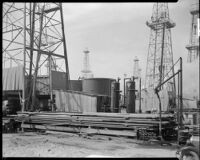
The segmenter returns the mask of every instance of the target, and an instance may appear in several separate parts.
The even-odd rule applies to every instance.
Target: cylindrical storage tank
[[[91,78],[87,79],[84,79],[82,83],[82,91],[87,93],[99,95],[106,95],[110,97],[111,95],[111,83],[116,80],[115,79],[105,78]]]
[[[82,80],[70,80],[71,89],[69,90],[78,91],[82,91]]]
[[[193,125],[197,125],[197,113],[194,113],[193,116]]]
[[[120,96],[120,83],[118,82],[112,82],[111,87],[111,112],[118,113],[119,113],[119,109],[121,108],[119,108]]]
[[[127,108],[127,113],[135,113],[135,101],[136,97],[135,92],[135,82],[133,81],[129,81],[126,83],[127,87],[127,105],[126,110]]]

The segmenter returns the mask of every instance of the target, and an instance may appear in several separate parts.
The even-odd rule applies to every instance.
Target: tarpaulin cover
[[[3,81],[2,79],[3,87],[3,91],[8,90],[22,90],[23,88],[24,81],[23,70],[23,66],[19,66],[17,67],[7,68],[3,69]]]
[[[97,112],[97,97],[84,94],[78,93],[72,91],[68,91],[54,90],[55,98],[56,105],[57,111],[66,112]]]

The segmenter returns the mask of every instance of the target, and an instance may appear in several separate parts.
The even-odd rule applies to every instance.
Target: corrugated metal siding
[[[19,67],[15,67],[3,69],[3,91],[10,90],[22,90],[23,88],[23,66],[17,66]]]
[[[54,91],[56,102],[57,111],[66,112],[97,112],[97,97],[73,92],[72,91],[68,91],[54,90]]]

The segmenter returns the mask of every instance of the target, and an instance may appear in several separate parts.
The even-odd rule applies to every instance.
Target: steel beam
[[[50,52],[38,49],[33,48],[33,51],[36,51],[41,53],[42,54],[48,55],[49,57],[49,55],[61,58],[65,58],[65,56],[60,55],[52,53],[53,52]],[[25,48],[30,50],[30,47],[27,47]]]
[[[40,50],[41,44],[41,40],[43,28],[42,29],[43,23],[43,15],[44,7],[43,5],[41,17],[39,18],[41,18],[40,25],[40,29],[39,40],[38,51],[36,63],[35,73],[34,76],[33,85],[32,100],[31,110],[34,110],[34,108],[36,97],[36,82],[38,70],[38,66],[40,59],[41,55]]]
[[[66,84],[67,88],[65,89],[70,90],[71,89],[70,80],[69,69],[68,62],[67,53],[67,49],[65,37],[64,27],[64,23],[63,14],[62,5],[60,2],[59,6],[60,4],[60,13],[61,17],[62,29],[63,40],[64,52],[65,66],[67,74]]]
[[[26,2],[24,5],[24,49],[23,47],[24,53],[24,61],[23,76],[23,86],[22,101],[22,112],[26,111],[25,110],[25,99],[26,95],[25,94],[26,87],[25,84],[26,86],[25,79],[25,72],[26,68],[25,70],[26,66],[26,47],[25,49],[26,45]]]

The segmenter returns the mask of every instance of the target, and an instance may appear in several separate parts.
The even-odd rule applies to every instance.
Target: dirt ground
[[[158,144],[142,143],[132,139],[128,138],[119,137],[97,136],[80,136],[76,134],[55,132],[49,132],[43,133],[29,132],[10,134],[3,134],[2,139],[3,137],[3,157],[175,157],[176,147],[174,146],[170,146],[166,145],[162,146]]]

